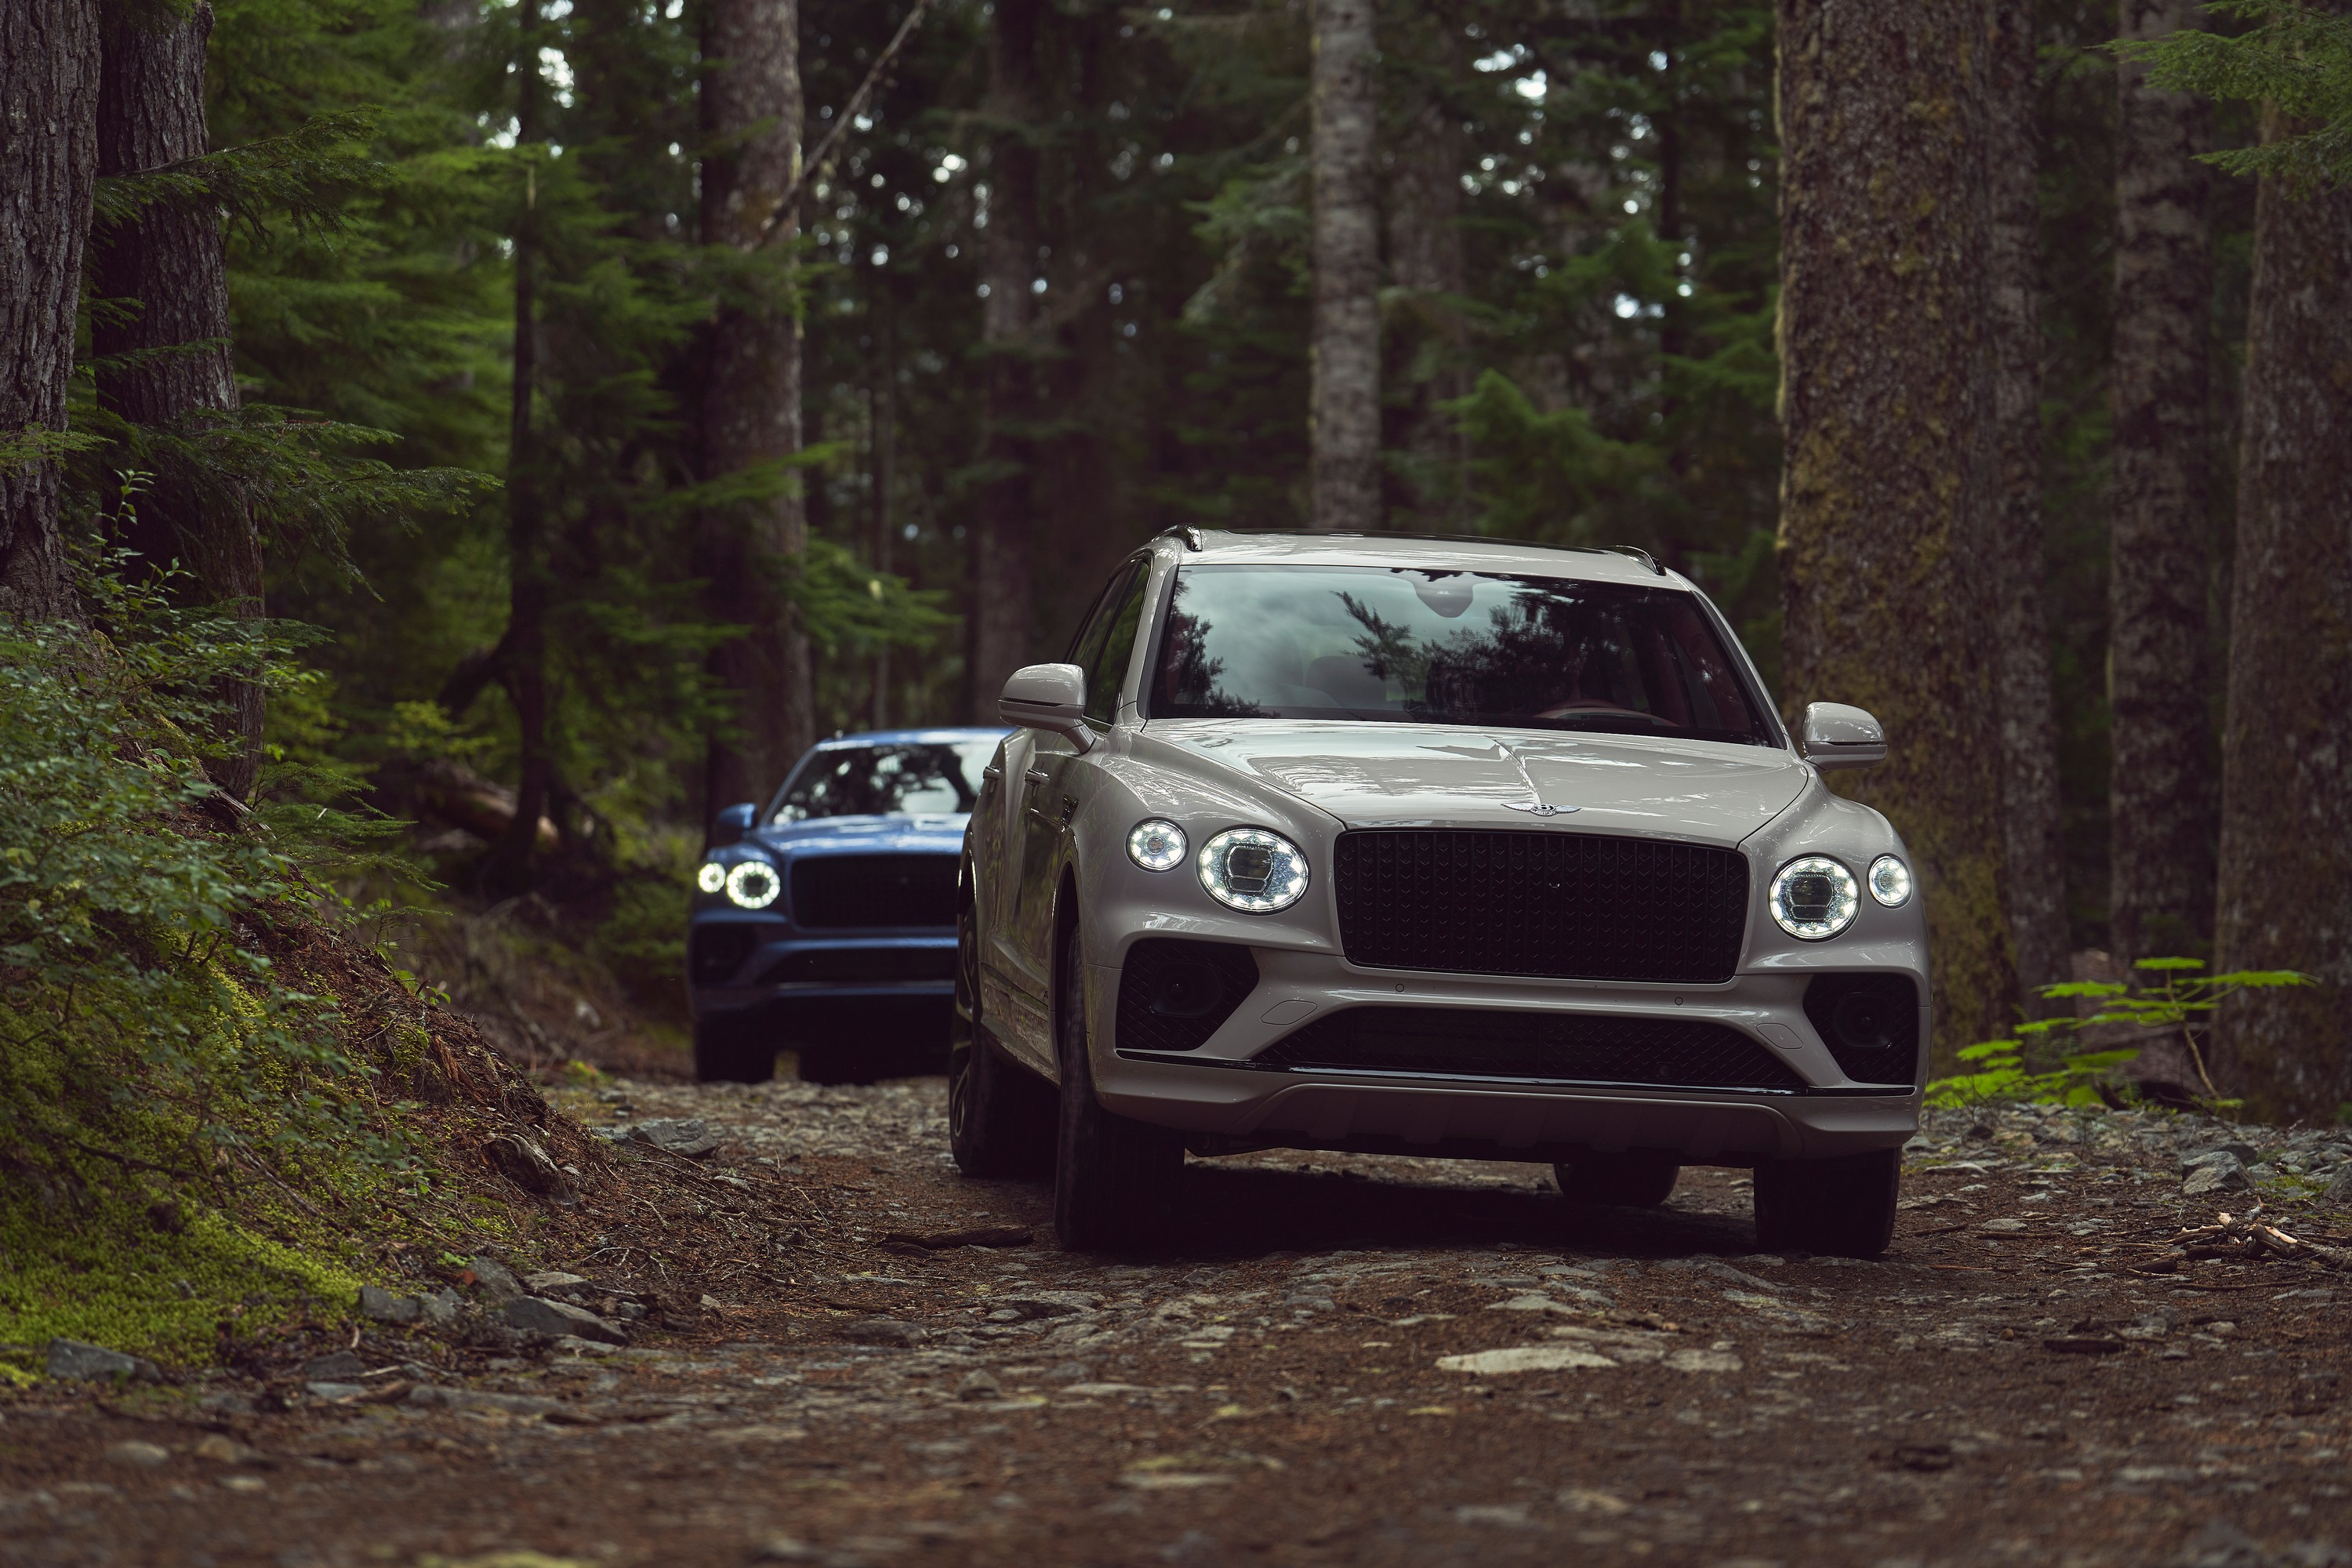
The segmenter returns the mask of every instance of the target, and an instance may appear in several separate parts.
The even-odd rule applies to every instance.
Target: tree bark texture
[[[1388,190],[1389,274],[1400,301],[1391,324],[1390,353],[1402,420],[1400,474],[1391,492],[1396,510],[1412,525],[1434,531],[1455,520],[1468,491],[1468,442],[1441,405],[1467,393],[1465,330],[1455,301],[1465,290],[1461,178],[1466,146],[1460,121],[1433,93],[1418,105],[1395,153]]]
[[[519,769],[516,810],[504,835],[495,843],[483,868],[483,882],[498,897],[528,891],[535,883],[539,826],[551,791],[552,761],[550,742],[546,624],[552,585],[546,533],[542,464],[534,416],[541,342],[536,300],[541,248],[534,157],[543,137],[539,47],[540,0],[520,0],[516,148],[523,156],[524,200],[513,237],[513,336],[507,482],[509,617],[503,639],[505,683],[517,715]]]
[[[2352,191],[2297,195],[2265,178],[2257,197],[2245,371],[2215,941],[2219,969],[2293,968],[2318,977],[2320,987],[2243,994],[2226,1004],[2220,1022],[2226,1088],[2246,1096],[2251,1112],[2264,1119],[2333,1118],[2352,1094]],[[2282,133],[2275,111],[2265,115],[2265,140]]]
[[[233,370],[225,242],[220,213],[210,201],[163,198],[149,203],[133,217],[93,232],[95,290],[113,307],[94,313],[91,331],[101,405],[126,420],[194,445],[241,405]],[[115,6],[103,12],[97,170],[101,178],[131,175],[201,157],[208,151],[205,107],[205,50],[214,18],[209,0],[201,0],[184,18]],[[263,553],[249,504],[189,458],[163,448],[143,493],[131,503],[123,542],[156,569],[177,560],[194,578],[189,596],[249,620],[263,616]],[[247,795],[257,779],[264,718],[264,689],[255,680],[225,685],[226,735],[236,753],[212,765],[215,782],[233,795]]]
[[[897,390],[896,303],[887,274],[877,277],[873,310],[875,367],[870,396],[871,564],[877,574],[887,574],[891,568],[896,521],[892,496],[896,479]],[[887,728],[891,671],[890,646],[885,641],[877,647],[873,661],[870,721],[876,729]]]
[[[782,199],[800,173],[804,106],[799,71],[799,0],[713,0],[706,9],[701,116],[709,150],[702,164],[701,216],[704,241],[750,253],[771,242],[777,269],[764,297],[725,303],[712,325],[700,416],[704,478],[711,479],[795,458],[802,446],[802,332],[785,268],[799,226]],[[814,738],[814,696],[810,651],[788,588],[808,541],[805,503],[797,475],[774,494],[715,510],[703,521],[714,618],[750,629],[713,655],[712,668],[739,708],[738,731],[711,739],[708,760],[708,801],[712,809],[769,795]]]
[[[1310,407],[1311,526],[1319,531],[1372,531],[1381,526],[1380,429],[1380,258],[1376,149],[1377,106],[1374,0],[1314,0],[1312,17],[1312,204],[1314,299]]]
[[[2044,592],[2046,567],[2042,503],[2037,100],[2034,8],[2030,0],[1993,0],[1991,17],[1988,173],[1991,344],[1999,478],[1990,562],[1995,573],[2005,894],[2023,1008],[2034,1016],[2046,1011],[2032,989],[2071,978],[2057,743]]]
[[[2210,500],[2208,349],[2213,281],[2204,167],[2194,160],[2206,140],[2207,113],[2201,99],[2152,89],[2144,64],[2117,64],[2116,229],[2111,385],[2114,409],[2109,598],[2111,776],[2110,950],[2125,965],[2143,957],[2202,953],[2212,929],[2217,758],[2209,704]],[[2151,39],[2201,25],[2200,0],[2120,0],[2119,21],[2125,39]]]
[[[100,71],[100,30],[96,0],[0,0],[0,441],[66,428],[76,320],[96,167],[96,112]],[[0,462],[0,616],[55,620],[78,616],[60,534],[61,473],[58,462]]]
[[[1791,709],[1819,699],[1860,703],[1883,720],[1892,744],[1887,763],[1854,777],[1853,795],[1886,813],[1906,841],[1925,899],[1937,970],[1937,1043],[1940,1055],[2007,1028],[2017,990],[2003,896],[2000,740],[1993,681],[1996,584],[1989,565],[2000,494],[1989,321],[1988,37],[1982,0],[1920,0],[1895,10],[1853,0],[1780,0],[1778,94],[1781,151],[1781,413],[1786,450],[1778,547],[1784,596],[1786,686]]]
[[[983,320],[984,448],[973,538],[969,647],[971,712],[976,721],[995,722],[998,699],[1007,677],[1030,659],[1035,637],[1034,570],[1038,405],[1034,282],[1038,275],[1040,163],[1035,136],[1040,107],[1036,60],[1041,0],[994,0],[988,115],[994,126],[988,167],[988,221],[982,242],[982,272],[988,289]]]

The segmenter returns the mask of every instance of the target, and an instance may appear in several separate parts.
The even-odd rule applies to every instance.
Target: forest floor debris
[[[2343,1279],[2322,1261],[2352,1135],[2239,1127],[2170,1114],[2003,1108],[1933,1114],[1912,1147],[1895,1247],[1883,1263],[1756,1254],[1744,1172],[1688,1171],[1666,1210],[1569,1209],[1538,1168],[1283,1152],[1195,1163],[1185,1178],[1192,1227],[1162,1256],[1118,1261],[1061,1253],[1040,1184],[963,1181],[945,1156],[943,1086],[930,1079],[860,1089],[622,1082],[552,1094],[597,1130],[698,1120],[716,1147],[691,1158],[641,1140],[593,1141],[614,1163],[566,1208],[544,1199],[506,1258],[428,1260],[394,1295],[457,1297],[455,1321],[358,1319],[308,1326],[236,1365],[156,1384],[42,1383],[0,1401],[0,1563],[418,1563],[527,1552],[556,1563],[1555,1563],[2352,1564]],[[525,1301],[593,1317],[626,1343],[520,1331],[504,1315]],[[2246,1177],[2229,1211],[2180,1190],[2200,1155],[2226,1146]]]

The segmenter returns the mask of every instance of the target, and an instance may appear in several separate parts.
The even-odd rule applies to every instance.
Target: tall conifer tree
[[[1938,974],[1937,1045],[1945,1051],[1998,1032],[2011,1019],[2016,992],[2003,898],[2000,731],[1992,686],[1995,587],[1988,567],[2000,498],[1988,300],[1990,215],[1984,162],[1990,102],[1984,5],[1966,0],[1920,0],[1894,11],[1864,11],[1829,0],[1780,0],[1778,13],[1781,175],[1781,406],[1787,446],[1779,545],[1785,607],[1784,690],[1792,706],[1822,699],[1873,710],[1888,730],[1890,758],[1844,787],[1889,816],[1908,844],[1926,899]]]
[[[1379,237],[1375,17],[1374,0],[1316,0],[1313,7],[1312,169],[1314,315],[1311,408],[1312,472],[1311,526],[1318,530],[1371,530],[1381,526]]]
[[[2201,98],[2152,86],[2146,63],[2126,57],[2117,67],[2111,524],[2109,574],[2111,948],[2121,962],[2201,950],[2210,932],[2214,884],[2215,756],[2209,711],[2213,673],[2208,653],[2210,421],[2207,353],[2213,279],[2204,167],[2197,161],[2210,118]],[[2154,39],[2199,26],[2204,8],[2197,0],[2122,0],[2118,19],[2126,40]]]

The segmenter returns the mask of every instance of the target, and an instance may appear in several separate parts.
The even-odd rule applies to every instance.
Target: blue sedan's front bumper
[[[800,934],[782,918],[714,911],[698,916],[688,930],[688,967],[692,1012],[698,1023],[773,1007],[786,1027],[794,1008],[824,1003],[929,999],[944,1004],[952,997],[956,940],[953,929],[916,928],[858,936]]]

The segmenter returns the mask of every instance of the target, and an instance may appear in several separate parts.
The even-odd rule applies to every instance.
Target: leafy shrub
[[[2185,958],[2140,959],[2134,967],[2159,977],[2138,987],[2111,982],[2071,982],[2042,987],[2038,994],[2053,1000],[2096,999],[2096,1010],[2086,1016],[2066,1016],[2022,1023],[2015,1037],[1970,1045],[1957,1054],[1973,1068],[1927,1084],[1927,1103],[1955,1108],[2003,1100],[2073,1106],[2098,1103],[2119,1068],[2139,1058],[2140,1046],[2069,1052],[2062,1047],[2089,1028],[2125,1024],[2144,1031],[2179,1031],[2205,1090],[2206,1103],[2218,1110],[2231,1107],[2212,1083],[2202,1045],[2213,1012],[2228,995],[2240,991],[2314,984],[2314,978],[2293,971],[2244,971],[2205,976],[2201,961]]]

